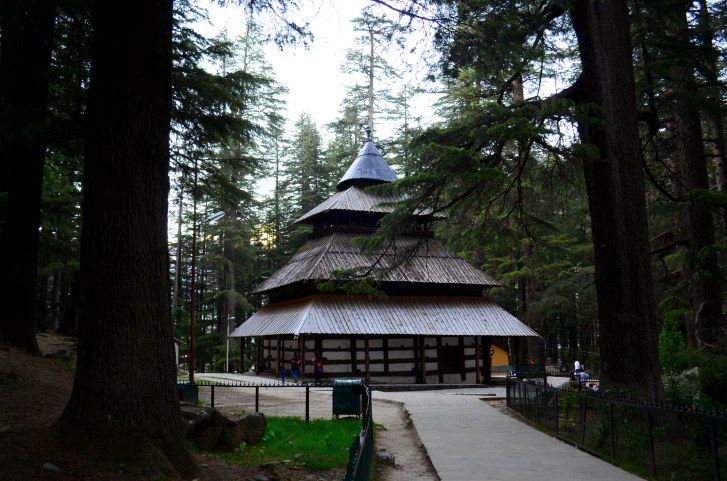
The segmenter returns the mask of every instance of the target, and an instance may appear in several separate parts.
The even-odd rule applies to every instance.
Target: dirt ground
[[[376,450],[387,450],[395,456],[395,466],[377,465],[378,481],[435,481],[439,479],[431,465],[412,424],[407,422],[408,417],[400,403],[375,399],[373,409],[374,422],[377,426],[376,441]],[[280,388],[260,388],[258,403],[260,411],[270,415],[297,416],[303,417],[305,413],[305,389],[292,387]],[[215,392],[215,407],[221,411],[232,416],[238,416],[255,410],[255,388],[235,387],[216,387]],[[332,411],[331,388],[311,388],[309,414],[311,418],[330,419]],[[200,398],[209,404],[211,396],[210,388],[204,387],[200,391]]]
[[[162,480],[176,478],[171,472],[151,472],[143,466],[133,466],[126,463],[110,463],[92,454],[81,454],[49,438],[49,430],[60,415],[67,402],[72,388],[75,359],[75,340],[53,335],[39,335],[39,343],[44,357],[35,357],[26,355],[16,350],[0,346],[0,481],[44,480],[73,481],[82,480]],[[228,465],[211,457],[195,453],[195,458],[202,472],[201,480],[216,481],[245,481],[258,474],[266,474],[270,479],[291,480],[316,480],[327,481],[340,480],[343,473],[339,470],[313,473],[276,466],[264,469]]]

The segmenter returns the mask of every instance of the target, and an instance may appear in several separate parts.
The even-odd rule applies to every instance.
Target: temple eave
[[[379,299],[362,296],[332,295],[316,295],[296,300],[268,304],[255,314],[232,333],[230,337],[257,337],[308,334],[340,336],[363,335],[390,336],[402,335],[415,336],[486,336],[505,337],[538,336],[534,331],[496,304],[486,298],[476,297],[433,297],[395,296]]]

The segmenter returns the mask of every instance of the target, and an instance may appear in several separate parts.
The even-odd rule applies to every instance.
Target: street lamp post
[[[226,334],[226,357],[225,372],[229,373],[229,349],[230,321],[235,319],[233,318],[235,317],[231,317],[227,319]]]

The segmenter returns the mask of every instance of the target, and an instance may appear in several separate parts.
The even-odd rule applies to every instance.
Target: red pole
[[[196,290],[196,260],[197,210],[196,192],[197,186],[197,162],[195,158],[194,167],[194,180],[192,196],[193,198],[193,225],[191,253],[192,257],[191,268],[191,283],[190,306],[190,319],[188,367],[189,369],[189,382],[194,382],[195,360],[195,350],[194,346],[195,324]]]

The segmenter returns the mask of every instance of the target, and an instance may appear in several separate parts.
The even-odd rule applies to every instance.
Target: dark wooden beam
[[[426,357],[425,344],[425,340],[424,336],[421,336],[419,346],[420,355],[419,355],[421,371],[421,380],[422,384],[426,384],[426,377],[427,373],[426,368]]]
[[[458,336],[459,349],[460,353],[460,373],[461,381],[466,381],[466,376],[465,365],[466,367],[465,358],[465,351],[464,336]]]
[[[244,373],[245,371],[245,356],[246,338],[242,337],[241,337],[239,341],[240,347],[240,362],[239,360],[240,368],[240,373]]]
[[[484,362],[482,381],[483,384],[491,384],[491,375],[492,359],[491,355],[492,343],[492,338],[489,336],[483,336],[482,339],[482,347]]]
[[[475,383],[479,385],[481,381],[480,362],[480,355],[481,351],[480,340],[480,336],[474,336],[475,348]]]
[[[300,379],[305,379],[305,355],[306,351],[305,336],[302,334],[299,335],[300,358],[301,362],[300,373]]]
[[[370,381],[370,364],[369,341],[369,336],[365,336],[365,374],[366,382],[369,383]]]
[[[356,338],[352,336],[349,340],[350,361],[351,363],[351,375],[355,375],[357,371],[357,353]]]
[[[277,336],[276,345],[276,371],[279,375],[281,372],[281,336],[279,335]]]
[[[389,354],[388,339],[384,337],[383,342],[383,353],[384,369],[384,373],[388,373],[389,371]]]
[[[437,357],[437,361],[438,381],[441,385],[443,382],[443,364],[442,351],[443,353],[442,344],[442,340],[441,336],[437,336],[436,339]]]

